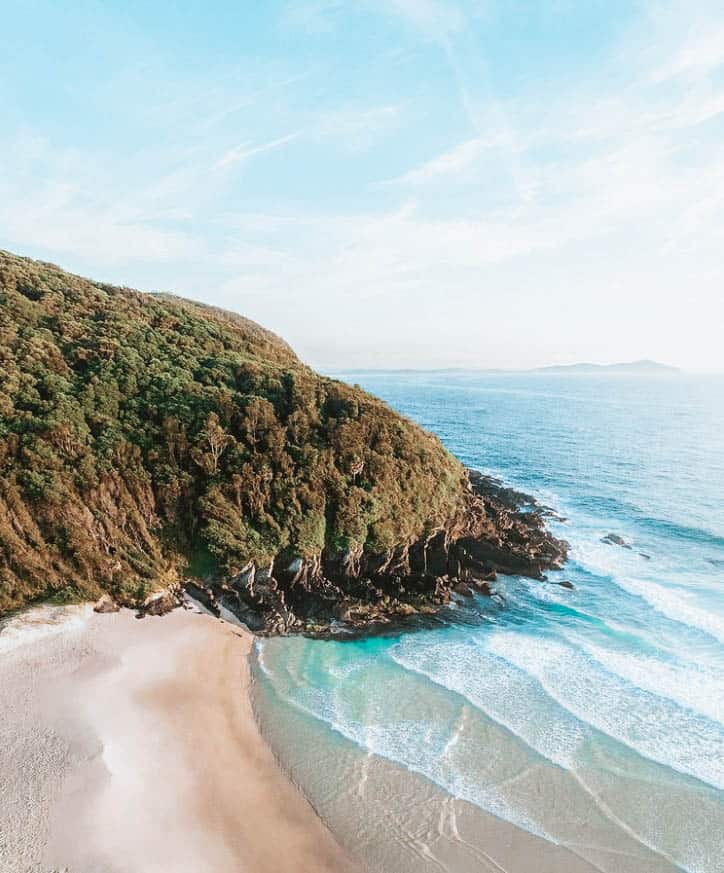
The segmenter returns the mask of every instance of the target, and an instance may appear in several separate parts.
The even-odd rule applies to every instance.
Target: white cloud
[[[249,143],[243,143],[230,149],[225,152],[215,165],[215,169],[224,169],[239,163],[257,155],[280,147],[300,137],[302,132],[298,131],[256,146]]]
[[[185,233],[161,228],[147,223],[141,215],[111,211],[107,206],[98,203],[85,205],[75,203],[69,193],[50,186],[20,200],[13,198],[5,201],[5,206],[0,208],[0,225],[2,237],[18,248],[30,247],[91,258],[108,263],[126,262],[130,260],[171,262],[199,251],[198,241]]]
[[[445,0],[375,0],[378,4],[401,17],[427,36],[434,38],[440,38],[459,30],[465,25],[465,17],[459,5]]]
[[[319,140],[332,139],[339,140],[350,152],[358,152],[369,148],[381,138],[398,127],[401,117],[401,107],[394,103],[369,108],[349,106],[326,112],[311,121],[308,131],[309,138]]]
[[[724,66],[724,25],[713,23],[708,15],[702,23],[693,23],[685,34],[683,40],[673,56],[652,72],[651,79],[658,82],[684,75],[696,75],[709,72]]]
[[[423,0],[364,0],[365,9],[382,10],[444,45],[455,76],[436,79],[462,107],[456,144],[377,189],[353,187],[329,191],[322,159],[338,160],[400,132],[391,152],[398,161],[426,98],[403,90],[373,88],[324,111],[335,89],[305,90],[310,80],[277,71],[283,97],[250,103],[242,89],[228,100],[215,91],[206,124],[178,147],[167,142],[111,162],[99,146],[63,151],[47,140],[0,141],[0,242],[103,277],[108,263],[116,281],[164,287],[234,308],[278,330],[316,364],[541,364],[552,350],[571,357],[667,357],[669,347],[686,362],[715,362],[722,328],[721,253],[724,248],[724,146],[720,145],[724,95],[714,37],[695,53],[692,33],[661,23],[670,36],[642,54],[626,46],[610,60],[619,78],[602,66],[590,80],[571,82],[543,101],[533,85],[525,95],[503,100],[489,85],[484,62],[456,4]],[[309,196],[301,183],[291,199],[273,177],[260,175],[265,200],[245,204],[243,180],[226,171],[294,141],[304,143],[304,164],[290,148],[291,170],[310,174],[320,193]],[[191,107],[174,106],[167,128],[182,132],[203,103],[198,92]],[[329,16],[344,10],[341,2],[315,3],[308,15]],[[364,159],[382,179],[388,166],[382,149]],[[274,138],[282,123],[295,132]],[[686,307],[687,295],[697,297],[697,306]]]
[[[426,162],[412,169],[396,179],[390,180],[390,183],[399,183],[413,185],[422,185],[452,176],[458,176],[472,167],[485,149],[493,145],[478,138],[474,138],[460,143],[449,150]]]

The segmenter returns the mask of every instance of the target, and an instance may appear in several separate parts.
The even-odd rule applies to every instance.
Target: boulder
[[[163,615],[183,605],[182,588],[178,585],[172,585],[162,590],[154,593],[145,599],[139,611],[144,615]]]
[[[602,536],[601,542],[612,545],[616,545],[625,548],[630,549],[631,547],[621,536],[614,533],[610,533],[603,537]]]
[[[120,607],[109,594],[105,594],[96,602],[93,608],[95,613],[104,614],[114,613],[119,611]]]

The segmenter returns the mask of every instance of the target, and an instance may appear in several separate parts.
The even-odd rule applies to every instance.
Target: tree
[[[220,424],[217,413],[210,413],[205,428],[199,435],[198,442],[193,459],[211,475],[216,475],[219,470],[219,461],[232,439]]]

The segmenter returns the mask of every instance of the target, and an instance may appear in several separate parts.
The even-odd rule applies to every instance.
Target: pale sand
[[[77,609],[74,621],[57,634],[0,653],[0,872],[5,873],[41,873],[66,869],[71,873],[326,873],[346,873],[355,869],[300,792],[283,775],[257,729],[248,696],[251,635],[237,627],[191,611],[178,610],[164,617],[138,620],[128,610],[114,615],[96,615]]]

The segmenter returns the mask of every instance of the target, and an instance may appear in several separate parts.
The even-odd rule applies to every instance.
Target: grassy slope
[[[462,508],[464,470],[437,440],[363,391],[320,376],[304,365],[281,339],[245,318],[168,295],[149,295],[82,279],[51,265],[0,252],[0,613],[55,592],[68,597],[94,597],[103,589],[127,601],[168,580],[188,565],[231,573],[252,558],[260,562],[280,553],[306,556],[358,547],[379,551],[410,541],[450,521]]]

